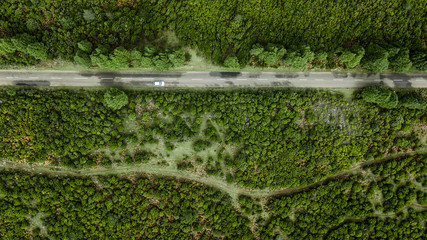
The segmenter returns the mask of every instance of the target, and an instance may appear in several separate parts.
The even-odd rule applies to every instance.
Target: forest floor
[[[203,176],[193,172],[185,171],[149,164],[141,164],[130,166],[117,166],[109,168],[101,167],[82,169],[78,170],[62,167],[58,167],[15,162],[4,159],[0,161],[0,170],[18,170],[28,172],[35,174],[45,174],[53,176],[87,176],[116,175],[131,179],[139,175],[168,177],[190,181],[214,187],[230,195],[235,201],[239,195],[244,195],[256,198],[266,198],[281,195],[286,195],[307,190],[321,185],[327,182],[340,178],[359,173],[364,166],[380,163],[394,158],[423,153],[427,153],[427,149],[424,148],[420,150],[386,156],[385,158],[362,162],[355,165],[348,170],[337,173],[317,182],[306,186],[282,189],[253,189],[243,188],[235,184],[230,184],[214,176]]]

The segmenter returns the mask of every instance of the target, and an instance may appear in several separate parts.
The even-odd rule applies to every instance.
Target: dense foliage
[[[211,61],[222,64],[229,56],[235,56],[242,67],[251,61],[251,48],[256,44],[274,43],[289,49],[310,44],[311,49],[317,53],[327,52],[330,56],[341,47],[349,48],[341,59],[346,66],[350,68],[358,62],[361,52],[353,51],[352,46],[363,46],[370,49],[371,44],[379,44],[387,48],[396,47],[403,50],[390,60],[400,65],[389,64],[393,71],[405,71],[410,64],[408,60],[408,49],[414,66],[421,71],[426,67],[426,32],[423,28],[427,23],[425,12],[426,0],[368,0],[364,1],[342,0],[331,1],[315,0],[306,2],[298,0],[277,1],[273,0],[235,0],[231,1],[217,0],[189,0],[185,1],[141,0],[124,0],[119,2],[110,0],[72,1],[33,0],[29,1],[5,0],[0,3],[0,38],[9,38],[24,33],[34,36],[36,40],[42,44],[32,46],[29,53],[5,50],[9,40],[0,42],[0,64],[32,64],[36,59],[45,59],[44,50],[50,56],[74,61],[88,67],[87,57],[77,50],[90,54],[88,41],[92,44],[93,49],[102,46],[107,46],[109,60],[113,61],[115,49],[122,46],[128,51],[132,51],[135,47],[144,47],[152,44],[162,47],[166,47],[164,43],[165,32],[174,32],[182,45],[190,45],[197,48]],[[367,68],[374,71],[385,69],[387,62],[382,51],[367,51]],[[284,51],[270,51],[274,54],[264,54],[258,59],[264,66],[274,66],[274,62]],[[293,51],[293,60],[288,64],[300,68],[304,57],[301,52]],[[330,63],[335,64],[331,59]]]
[[[28,239],[27,230],[38,239],[42,238],[59,239],[160,239],[186,239],[200,237],[207,239],[223,237],[230,239],[251,239],[252,234],[249,230],[249,220],[236,211],[231,204],[231,200],[229,196],[209,187],[198,186],[194,183],[176,182],[164,179],[150,179],[143,177],[136,179],[132,182],[128,179],[119,179],[113,176],[105,177],[96,177],[96,181],[89,178],[50,178],[46,176],[33,176],[22,173],[0,173],[0,238],[5,239]]]
[[[348,102],[343,96],[324,91],[283,89],[277,90],[270,89],[229,91],[221,90],[193,91],[186,90],[164,91],[152,91],[106,90],[87,91],[22,89],[14,92],[3,90],[0,94],[0,125],[5,127],[0,128],[0,158],[30,162],[45,162],[49,164],[72,167],[107,166],[145,163],[176,169],[178,164],[186,166],[188,171],[203,170],[201,174],[213,174],[226,181],[253,188],[304,186],[351,167],[361,161],[419,149],[425,146],[421,127],[426,124],[426,111],[417,107],[417,101],[412,105],[401,104],[392,109],[384,109],[362,99],[363,93],[357,92],[352,101]],[[105,98],[112,91],[126,93],[127,99],[114,107],[107,107]],[[396,92],[402,97],[412,92]],[[425,104],[424,93],[420,89],[419,98],[423,98]]]
[[[427,159],[425,154],[421,156],[398,158],[363,167],[363,171],[370,175],[363,174],[351,175],[325,182],[320,185],[307,190],[281,197],[273,197],[267,206],[272,212],[271,217],[261,229],[261,236],[265,239],[375,239],[424,239],[427,235],[422,223],[426,218],[426,189]],[[260,222],[265,222],[262,218]]]
[[[53,170],[49,176],[16,171],[4,171],[0,173],[0,238],[5,239],[155,239],[340,239],[426,239],[426,233],[423,223],[426,218],[426,203],[427,176],[426,155],[406,156],[364,166],[362,170],[368,174],[345,175],[316,185],[306,189],[293,191],[285,195],[261,198],[240,195],[235,199],[216,189],[193,182],[143,176],[127,175],[120,176],[60,177]]]
[[[421,71],[425,69],[423,64],[427,64],[427,58],[420,58],[419,52],[415,51],[411,60],[409,48],[399,48],[388,45],[387,47],[381,47],[380,45],[371,43],[366,49],[359,45],[354,45],[348,48],[339,48],[331,52],[319,51],[316,53],[307,45],[291,46],[288,50],[279,45],[268,43],[265,47],[260,44],[255,44],[250,51],[251,61],[251,65],[261,67],[289,67],[296,70],[319,69],[333,68],[346,69],[352,69],[357,67],[361,67],[369,71],[376,72],[392,71],[395,72],[406,72],[410,70],[414,62],[417,69]],[[224,66],[229,67],[228,61],[229,57],[224,62]]]

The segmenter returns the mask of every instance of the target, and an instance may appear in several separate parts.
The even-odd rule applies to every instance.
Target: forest
[[[390,155],[422,150],[426,147],[426,91],[422,89],[396,91],[380,86],[355,91],[351,99],[326,90],[272,89],[267,88],[231,90],[220,89],[198,90],[181,89],[169,90],[100,89],[96,90],[39,89],[31,88],[5,88],[0,91],[0,130],[0,158],[30,164],[44,164],[72,169],[79,169],[96,167],[113,168],[120,166],[154,166],[175,171],[193,172],[205,176],[211,176],[231,184],[254,189],[273,189],[306,186],[336,173],[351,169],[361,162],[384,158]]]
[[[63,176],[53,172],[45,174],[15,170],[3,170],[0,174],[0,237],[6,239],[186,239],[369,239],[425,239],[427,235],[424,225],[427,215],[427,203],[426,199],[427,181],[426,154],[416,154],[389,159],[364,165],[358,172],[348,174],[301,189],[295,189],[285,194],[272,192],[273,196],[253,197],[249,195],[234,196],[228,193],[196,182],[142,175],[118,175]]]
[[[425,239],[427,179],[426,131],[427,115],[426,89],[391,89],[381,86],[372,86],[357,90],[349,97],[336,92],[317,89],[182,89],[165,90],[158,89],[96,88],[77,89],[14,87],[0,88],[0,194],[0,239],[7,239],[281,239]]]
[[[82,1],[25,0],[5,0],[0,3],[0,66],[21,65],[31,65],[51,59],[60,59],[73,62],[84,67],[107,69],[147,68],[162,71],[183,66],[190,58],[184,47],[194,48],[210,62],[232,68],[251,66],[270,68],[286,67],[295,70],[350,69],[356,68],[374,72],[390,71],[394,72],[427,71],[427,59],[426,32],[423,27],[427,25],[425,8],[427,0],[368,0],[364,1],[342,0],[331,1],[317,0],[303,2],[299,0],[278,1],[274,0],[188,0],[184,1],[144,0],[124,0],[120,1],[104,0]],[[168,39],[172,33],[178,39],[172,43]]]

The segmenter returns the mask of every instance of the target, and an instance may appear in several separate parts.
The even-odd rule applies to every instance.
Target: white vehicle
[[[154,81],[153,84],[153,86],[164,86],[165,85],[164,81]]]

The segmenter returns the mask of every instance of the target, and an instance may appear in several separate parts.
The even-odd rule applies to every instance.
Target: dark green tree
[[[383,86],[368,86],[363,89],[362,93],[362,97],[366,102],[375,103],[384,108],[394,108],[396,107],[398,103],[398,99],[397,94],[393,91]]]
[[[427,104],[427,99],[426,99],[420,95],[416,94],[412,93],[414,94],[406,94],[401,98],[400,103],[403,106],[412,109],[418,109],[422,110],[426,108]]]
[[[360,64],[361,59],[362,59],[365,54],[365,49],[362,47],[358,45],[354,46],[349,49],[344,50],[340,56],[339,55],[339,60],[343,63],[345,64],[346,68],[348,68],[350,69],[355,67]]]
[[[392,57],[390,57],[390,68],[395,72],[407,72],[412,67],[412,63],[410,59],[409,58],[409,49],[405,48],[401,49],[400,48],[399,52]]]
[[[285,58],[283,63],[286,65],[291,66],[291,67],[300,70],[304,70],[308,68],[307,63],[315,59],[315,55],[313,51],[311,51],[310,46],[306,45],[304,45],[297,47],[293,46],[288,52],[288,53]]]
[[[91,65],[91,59],[89,55],[87,53],[80,50],[78,51],[77,51],[75,56],[74,57],[75,62],[79,65],[86,67],[90,67]]]
[[[389,52],[385,49],[378,45],[373,43],[370,43],[366,51],[366,55],[363,57],[362,62],[362,66],[368,70],[372,71],[373,72],[382,72],[388,69],[389,65],[388,56],[389,58]]]

